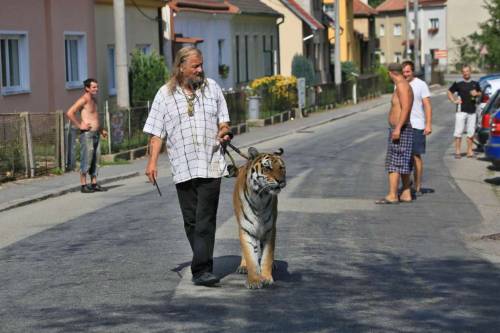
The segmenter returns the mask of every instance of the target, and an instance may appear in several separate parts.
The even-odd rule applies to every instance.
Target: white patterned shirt
[[[173,94],[164,84],[158,91],[151,106],[150,112],[146,121],[143,131],[166,140],[167,152],[169,157],[174,183],[178,184],[196,178],[219,178],[226,174],[226,163],[217,136],[219,123],[226,123],[230,121],[226,102],[221,89],[215,81],[207,78],[207,83],[203,89],[197,89],[195,94],[193,115],[189,117],[187,98],[179,86]]]

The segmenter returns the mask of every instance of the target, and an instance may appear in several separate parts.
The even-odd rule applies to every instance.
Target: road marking
[[[279,203],[278,212],[285,212],[315,213],[326,214],[332,214],[344,212],[348,210],[376,210],[377,208],[373,201],[366,199],[344,198],[333,197],[331,198],[302,198],[292,197],[293,193],[305,183],[309,174],[313,172],[312,168],[302,172],[291,179],[279,197]],[[189,266],[180,273],[182,278],[173,295],[173,302],[177,303],[189,302],[188,300],[194,298],[207,297],[211,299],[223,298],[227,296],[228,289],[240,299],[249,294],[244,286],[246,275],[241,275],[233,273],[234,267],[223,277],[221,283],[224,288],[210,288],[194,286],[191,281],[192,277]],[[217,240],[239,240],[236,218],[233,216],[223,222],[217,230],[216,237]],[[221,256],[227,256],[229,253],[217,253],[216,247],[214,257]],[[222,270],[228,272],[228,268],[223,266]],[[364,139],[368,140],[372,135],[369,135]]]

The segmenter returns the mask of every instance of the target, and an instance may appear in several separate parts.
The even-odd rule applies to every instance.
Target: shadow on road
[[[495,186],[499,186],[500,184],[500,177],[496,177],[492,178],[488,178],[484,180],[485,182]]]
[[[322,332],[341,331],[358,332],[371,331],[396,332],[400,331],[443,332],[494,332],[500,324],[500,293],[498,286],[500,270],[495,266],[483,260],[441,259],[420,259],[416,257],[399,257],[383,251],[365,256],[366,261],[351,264],[351,274],[339,274],[330,266],[298,269],[290,272],[287,262],[277,261],[277,282],[272,288],[250,291],[241,286],[230,286],[221,293],[208,297],[202,293],[172,301],[161,289],[141,297],[136,297],[125,304],[118,305],[114,302],[67,307],[54,305],[42,307],[35,304],[18,308],[16,314],[17,320],[37,323],[32,326],[36,332],[56,331],[86,332],[91,331],[113,332],[136,331],[188,332],[199,330],[206,332]],[[217,266],[227,267],[219,272],[224,274],[234,270],[239,262],[238,256],[217,257]],[[101,293],[105,290],[88,290],[88,293]],[[81,281],[80,287],[85,287],[85,281]]]

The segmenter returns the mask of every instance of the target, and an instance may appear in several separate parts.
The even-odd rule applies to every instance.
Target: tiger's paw
[[[247,267],[245,266],[239,266],[236,271],[239,274],[247,274],[248,272]]]
[[[245,282],[245,286],[249,289],[261,289],[263,286],[263,282],[259,280],[251,280],[253,281],[248,280]]]
[[[272,277],[268,278],[267,277],[263,277],[261,280],[264,287],[266,287],[270,286],[274,284],[274,279]]]

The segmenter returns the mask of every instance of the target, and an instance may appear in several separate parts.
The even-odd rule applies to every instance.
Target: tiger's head
[[[285,164],[281,157],[284,149],[280,148],[273,153],[259,153],[256,148],[251,147],[248,149],[249,161],[250,165],[248,169],[247,178],[248,185],[256,192],[260,193],[265,192],[276,196],[286,185],[286,171]]]

